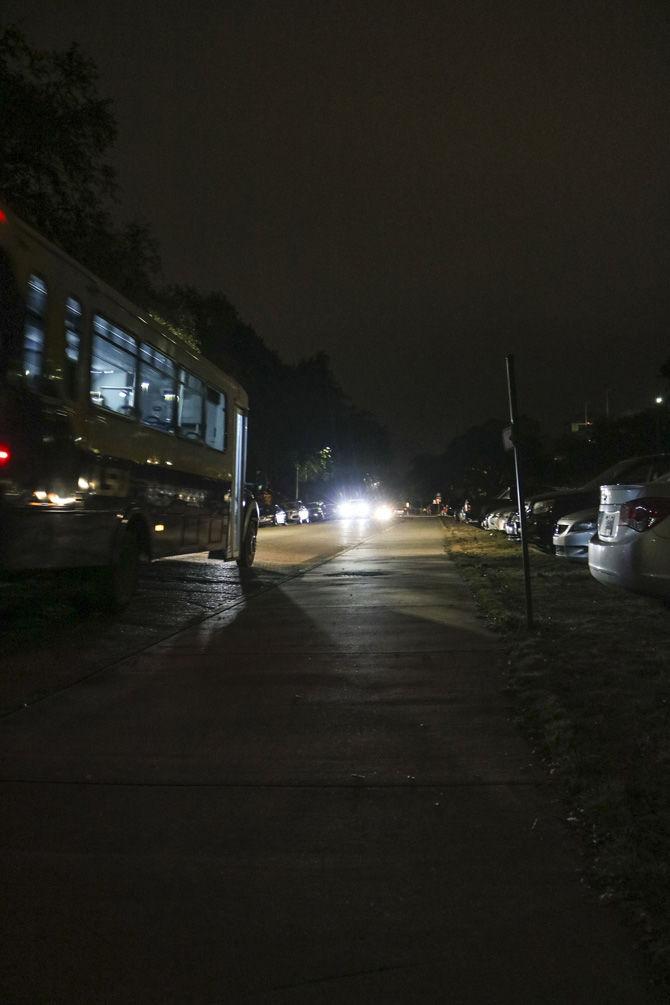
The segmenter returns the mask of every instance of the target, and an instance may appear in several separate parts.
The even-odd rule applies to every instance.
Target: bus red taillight
[[[0,443],[0,468],[8,464],[11,458],[11,452],[8,446]]]

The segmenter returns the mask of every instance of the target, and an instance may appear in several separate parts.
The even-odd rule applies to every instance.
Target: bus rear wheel
[[[136,591],[139,576],[140,554],[140,545],[137,534],[133,527],[128,527],[124,532],[117,557],[110,568],[108,593],[111,605],[118,610],[125,608],[130,602]]]
[[[140,553],[141,549],[138,536],[134,528],[126,527],[121,531],[122,535],[115,558],[109,565],[92,569],[87,579],[86,599],[88,604],[102,611],[117,612],[127,608],[136,590],[139,575]]]
[[[254,562],[256,552],[258,524],[256,520],[252,519],[248,525],[237,562],[240,568],[248,568],[252,566]]]

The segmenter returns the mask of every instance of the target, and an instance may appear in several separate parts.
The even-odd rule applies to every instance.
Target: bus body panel
[[[0,567],[15,569],[74,567],[112,563],[122,527],[133,524],[146,556],[154,558],[207,550],[229,559],[239,555],[241,536],[257,504],[243,504],[248,399],[240,384],[145,320],[136,307],[8,212],[3,214],[0,228],[3,310],[0,334],[0,443],[11,447],[11,459],[0,468]],[[163,355],[176,375],[190,374],[200,389],[200,424],[188,440],[176,427],[177,403],[172,404],[172,428],[163,431],[141,422],[138,408],[140,361],[144,346]],[[136,341],[132,415],[120,414],[91,400],[93,318],[104,319]],[[23,329],[28,312],[28,284],[36,275],[46,288],[46,307],[43,318],[43,351],[39,379],[30,384],[23,360]],[[74,384],[66,355],[65,304],[73,296],[81,307],[77,369]],[[209,421],[207,401],[212,387],[219,425],[225,419],[223,442],[204,442]],[[240,416],[244,416],[244,436],[238,435]],[[16,308],[14,289],[22,300]],[[177,393],[187,387],[175,382]],[[179,401],[179,393],[165,398]]]

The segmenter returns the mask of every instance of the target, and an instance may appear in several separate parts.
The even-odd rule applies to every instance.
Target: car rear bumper
[[[584,562],[588,561],[588,544],[584,545],[569,546],[564,544],[556,543],[558,539],[554,538],[554,550],[556,556]]]
[[[620,542],[604,543],[596,539],[589,544],[588,555],[589,569],[592,576],[603,585],[618,586],[629,591],[659,597],[666,599],[670,598],[670,549],[667,542],[659,539],[651,531],[644,535],[640,535],[633,539]]]

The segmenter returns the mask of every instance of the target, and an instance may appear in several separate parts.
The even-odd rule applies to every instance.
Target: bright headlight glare
[[[391,519],[393,515],[393,512],[390,506],[386,504],[381,504],[376,508],[375,512],[375,516],[377,520],[383,521]]]

